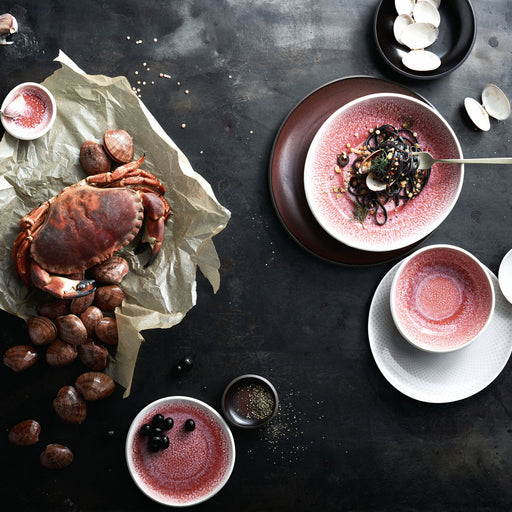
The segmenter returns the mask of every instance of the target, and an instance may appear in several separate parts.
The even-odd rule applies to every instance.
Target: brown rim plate
[[[332,113],[350,101],[369,94],[388,92],[407,95],[421,100],[432,106],[425,98],[401,85],[378,78],[367,76],[351,76],[332,81],[313,91],[296,105],[283,122],[274,141],[269,166],[269,184],[272,201],[279,219],[288,233],[299,245],[312,254],[326,261],[341,265],[354,266],[374,265],[392,261],[410,252],[426,238],[406,247],[397,250],[382,252],[369,252],[349,247],[333,238],[318,224],[309,207],[305,195],[303,177],[305,160],[310,144],[319,128]]]

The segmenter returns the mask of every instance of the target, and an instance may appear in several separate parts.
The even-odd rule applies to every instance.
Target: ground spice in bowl
[[[278,399],[277,392],[272,384],[266,379],[257,375],[244,375],[235,379],[227,386],[222,399],[222,409],[227,420],[233,425],[242,428],[256,428],[266,423],[277,413],[278,407]]]

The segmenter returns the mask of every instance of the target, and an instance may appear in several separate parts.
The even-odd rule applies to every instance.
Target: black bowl
[[[393,0],[381,0],[374,18],[374,35],[378,51],[386,63],[397,72],[409,78],[427,80],[439,78],[448,74],[458,68],[469,56],[475,43],[477,30],[475,13],[470,0],[448,0],[442,1],[439,10],[441,17],[441,23],[439,27],[439,36],[436,42],[427,49],[438,55],[441,59],[441,66],[431,71],[418,71],[410,70],[402,64],[402,57],[408,52],[408,48],[398,43],[394,37],[393,26],[397,14]]]

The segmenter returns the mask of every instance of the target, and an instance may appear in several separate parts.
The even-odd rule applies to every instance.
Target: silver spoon
[[[413,152],[412,155],[417,156],[419,160],[419,164],[418,169],[428,169],[432,167],[434,163],[448,163],[471,164],[512,164],[512,158],[508,157],[498,158],[480,158],[458,159],[436,159],[432,157],[433,156],[426,152]]]

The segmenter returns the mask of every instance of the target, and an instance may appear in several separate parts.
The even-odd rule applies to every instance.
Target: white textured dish
[[[501,262],[499,269],[498,276],[500,289],[507,300],[512,304],[512,250],[510,250],[504,257]]]
[[[370,306],[368,329],[370,347],[377,366],[389,383],[408,397],[428,403],[446,403],[465,399],[481,391],[496,379],[507,363],[512,352],[512,305],[508,303],[499,289],[497,278],[489,270],[495,291],[495,311],[491,322],[485,331],[470,345],[458,351],[444,354],[435,354],[422,351],[414,347],[401,337],[392,319],[389,300],[391,284],[399,263],[387,273],[378,286]]]
[[[416,133],[422,150],[435,154],[450,155],[446,158],[462,158],[462,150],[455,134],[449,125],[437,111],[419,100],[399,94],[379,93],[365,96],[348,103],[330,116],[319,129],[308,150],[304,170],[304,185],[307,202],[315,218],[323,229],[334,238],[351,247],[366,251],[380,252],[400,249],[416,243],[428,235],[441,224],[455,206],[463,184],[464,166],[459,164],[434,166],[429,181],[420,194],[408,203],[395,208],[392,200],[385,206],[388,216],[387,224],[380,226],[370,216],[362,225],[354,220],[354,200],[348,192],[338,194],[333,192],[334,187],[345,188],[347,175],[350,171],[351,162],[337,173],[335,169],[337,155],[347,150],[347,144],[356,149],[364,144],[370,130],[385,124],[401,127],[406,124]]]
[[[37,125],[30,127],[22,126],[14,119],[0,114],[2,124],[7,132],[14,137],[21,140],[33,140],[41,137],[47,133],[53,125],[56,117],[57,109],[55,100],[52,94],[46,87],[34,82],[26,82],[20,84],[10,91],[2,103],[0,110],[4,111],[5,107],[20,94],[36,97],[45,106],[44,113],[40,114],[41,118]]]
[[[125,453],[129,471],[135,483],[148,497],[163,505],[178,507],[184,507],[202,503],[213,496],[228,482],[234,466],[236,449],[233,436],[226,422],[216,410],[202,401],[187,396],[172,396],[157,400],[149,404],[138,413],[131,425],[126,438]],[[158,413],[172,417],[175,425],[165,433],[169,436],[170,446],[153,454],[147,448],[140,446],[145,442],[139,431],[142,424],[151,422],[151,418]],[[191,432],[186,432],[183,427],[187,417],[195,420],[195,429]]]

